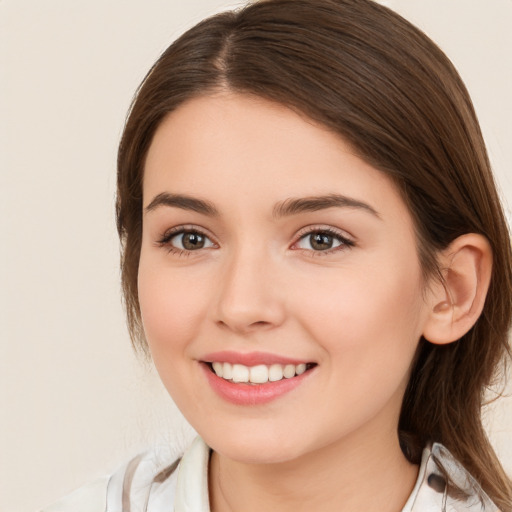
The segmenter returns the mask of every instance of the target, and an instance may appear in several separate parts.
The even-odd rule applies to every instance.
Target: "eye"
[[[300,249],[309,250],[317,252],[328,252],[347,247],[352,247],[355,243],[338,233],[327,229],[319,229],[307,233],[300,237],[299,241],[294,245]]]
[[[173,230],[169,233],[166,233],[158,242],[159,245],[166,246],[169,250],[179,252],[185,252],[194,251],[215,246],[208,236],[199,231],[190,229],[186,230],[182,229],[178,231]]]

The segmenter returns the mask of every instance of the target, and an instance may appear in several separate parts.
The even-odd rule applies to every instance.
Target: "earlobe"
[[[471,329],[478,319],[483,309],[490,282],[492,267],[492,251],[488,240],[482,235],[472,233],[457,237],[439,256],[439,263],[442,270],[443,281],[432,284],[427,306],[429,310],[423,332],[424,338],[435,344],[447,344],[458,340]]]

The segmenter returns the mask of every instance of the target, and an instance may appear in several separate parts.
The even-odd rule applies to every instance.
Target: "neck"
[[[382,512],[399,512],[403,507],[414,486],[419,468],[410,464],[402,454],[395,431],[361,439],[362,431],[355,435],[358,439],[348,439],[329,445],[286,462],[270,464],[250,464],[234,461],[214,452],[209,466],[211,512],[227,512],[243,510],[249,512],[268,510],[279,512],[298,512],[314,510],[325,512],[348,512],[364,510],[378,510]]]

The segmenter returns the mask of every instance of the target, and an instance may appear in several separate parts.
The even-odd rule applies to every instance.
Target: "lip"
[[[290,392],[302,384],[314,371],[314,367],[308,370],[302,374],[288,379],[287,378],[277,381],[260,384],[256,384],[234,383],[217,376],[206,362],[199,362],[200,365],[212,389],[223,399],[235,405],[243,405],[247,406],[264,404],[277,399]]]
[[[204,355],[201,359],[204,362],[212,363],[215,362],[226,362],[232,364],[240,364],[251,367],[251,366],[279,364],[285,365],[290,364],[297,365],[311,363],[314,361],[301,360],[275,354],[262,352],[254,352],[244,353],[229,351],[220,351]]]

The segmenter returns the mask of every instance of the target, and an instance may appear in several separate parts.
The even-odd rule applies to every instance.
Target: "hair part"
[[[437,263],[437,254],[463,233],[480,233],[489,240],[493,253],[493,273],[483,313],[473,328],[459,340],[442,347],[421,339],[403,402],[399,425],[402,449],[411,461],[418,463],[422,448],[430,441],[442,442],[473,475],[502,510],[512,509],[512,486],[489,443],[481,422],[481,409],[488,389],[510,351],[507,335],[511,318],[512,290],[512,257],[508,230],[495,185],[483,139],[469,94],[451,62],[426,35],[392,11],[369,0],[264,0],[236,11],[216,15],[191,28],[166,50],[151,69],[134,97],[120,145],[118,159],[117,225],[122,244],[122,283],[129,327],[134,346],[147,355],[138,299],[137,278],[142,236],[142,190],[145,159],[154,134],[164,117],[189,99],[222,90],[255,95],[289,107],[322,124],[351,144],[361,158],[390,177],[397,184],[415,224],[419,258],[426,280],[442,275]]]

